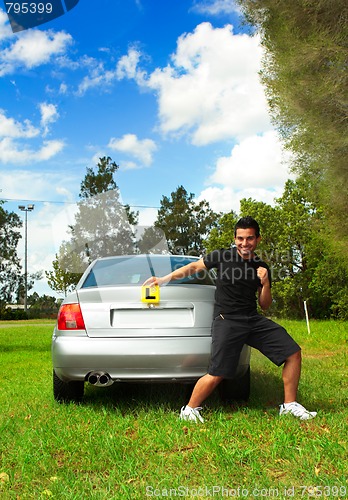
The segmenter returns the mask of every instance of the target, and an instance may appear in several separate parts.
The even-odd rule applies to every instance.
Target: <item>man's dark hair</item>
[[[242,218],[236,223],[234,231],[234,234],[236,237],[237,229],[244,229],[253,228],[255,231],[255,236],[258,238],[260,235],[260,228],[258,222],[250,216],[247,216]]]

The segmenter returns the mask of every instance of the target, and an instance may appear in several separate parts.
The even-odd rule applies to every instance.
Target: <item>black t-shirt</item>
[[[260,280],[257,275],[257,269],[262,266],[268,270],[269,279],[271,280],[269,266],[256,255],[253,259],[247,260],[243,259],[238,253],[236,247],[226,249],[215,250],[204,257],[204,263],[208,270],[216,267],[217,273],[215,299],[215,316],[221,315],[238,314],[249,314],[257,311],[256,293],[257,289],[262,287]]]

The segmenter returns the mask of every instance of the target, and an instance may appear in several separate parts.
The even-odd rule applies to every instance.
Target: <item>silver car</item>
[[[58,401],[80,401],[83,396],[85,382],[105,387],[118,382],[193,382],[208,371],[211,345],[211,327],[215,292],[214,277],[210,272],[206,271],[161,287],[159,300],[151,291],[142,289],[143,282],[152,275],[162,276],[193,261],[198,257],[148,254],[109,257],[97,259],[86,270],[73,293],[67,296],[61,306],[52,340],[53,382],[54,397]],[[235,380],[225,380],[220,388],[223,399],[247,399],[250,391],[250,348],[245,346],[241,355]]]

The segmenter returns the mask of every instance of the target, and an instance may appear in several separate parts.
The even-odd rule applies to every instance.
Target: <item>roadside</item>
[[[21,327],[30,325],[34,324],[39,326],[50,325],[54,326],[56,322],[51,319],[37,319],[29,320],[31,319],[27,320],[14,320],[8,321],[4,320],[0,320],[0,328],[15,327]]]

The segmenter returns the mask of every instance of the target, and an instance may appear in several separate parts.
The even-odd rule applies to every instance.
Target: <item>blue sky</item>
[[[168,196],[181,184],[199,199],[206,199],[214,210],[238,210],[240,198],[247,197],[269,202],[281,194],[284,183],[289,176],[286,158],[269,118],[265,96],[258,75],[262,53],[257,36],[253,36],[242,26],[239,12],[232,0],[97,0],[80,0],[76,7],[54,21],[13,34],[4,9],[0,10],[0,195],[7,201],[5,208],[19,213],[18,204],[35,203],[35,210],[28,215],[28,272],[49,269],[60,242],[66,233],[62,221],[67,210],[73,210],[87,166],[95,166],[100,156],[110,156],[120,167],[116,177],[123,201],[140,211],[140,224],[149,224],[153,221],[162,196]],[[35,288],[40,293],[52,293],[43,280]],[[17,250],[23,255],[24,241]]]

